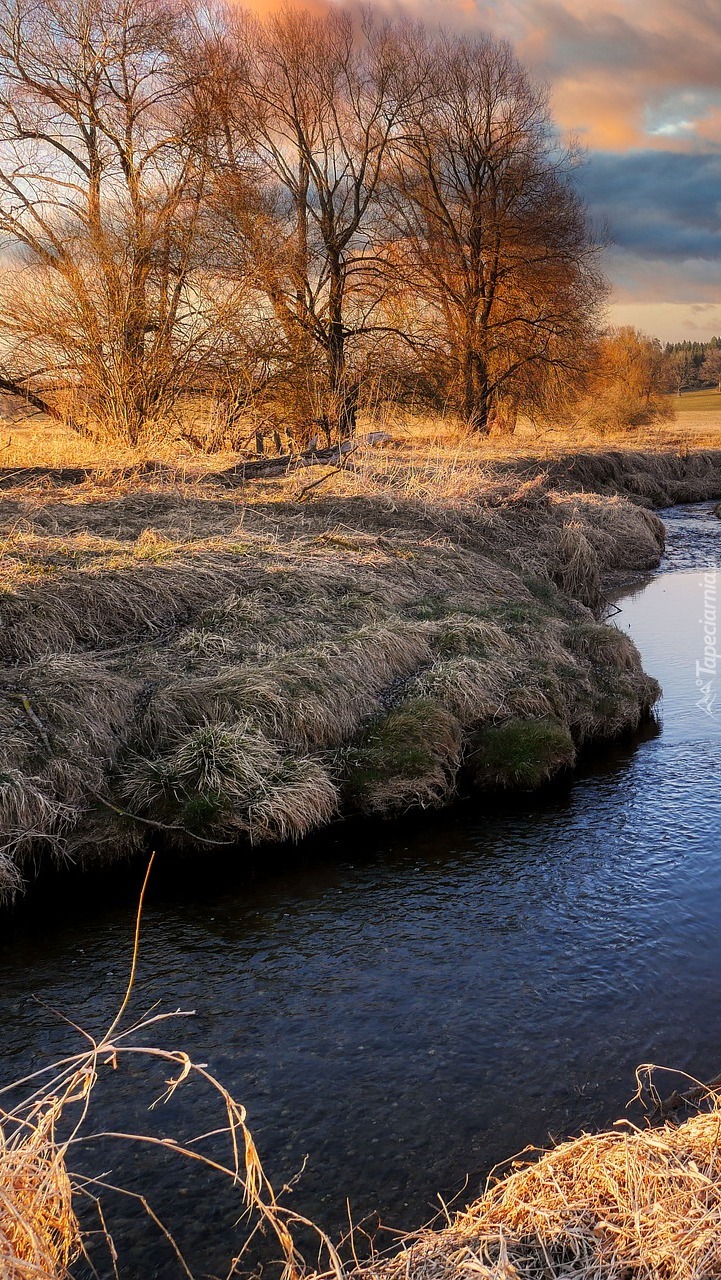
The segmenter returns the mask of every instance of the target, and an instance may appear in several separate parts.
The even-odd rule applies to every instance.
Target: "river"
[[[135,1008],[195,1009],[196,1015],[158,1029],[164,1043],[182,1045],[211,1067],[248,1109],[249,1121],[271,1178],[281,1184],[305,1166],[292,1194],[293,1206],[336,1234],[347,1224],[347,1201],[356,1222],[376,1210],[389,1226],[417,1227],[447,1199],[472,1199],[492,1165],[526,1146],[614,1121],[633,1093],[635,1065],[650,1061],[704,1075],[721,1071],[721,706],[713,706],[714,675],[697,684],[696,663],[703,660],[704,588],[711,608],[721,527],[708,505],[662,513],[670,535],[664,563],[621,600],[614,622],[631,634],[665,692],[658,719],[633,740],[592,753],[576,776],[535,798],[515,799],[490,811],[480,802],[394,826],[341,827],[276,873],[248,878],[241,868],[200,860],[159,868],[146,908]],[[94,1030],[110,1020],[125,982],[138,869],[81,885],[74,879],[7,923],[0,944],[0,1064],[5,1081],[76,1046],[78,1038],[53,1009]],[[236,1198],[200,1171],[148,1149],[106,1144],[83,1154],[86,1163],[152,1198],[200,1273],[219,1273],[239,1239]],[[100,1088],[96,1125],[183,1134],[212,1128],[217,1119],[196,1085],[179,1094],[166,1110],[146,1112],[163,1076],[122,1065]],[[180,1273],[165,1240],[140,1221],[136,1205],[110,1197],[111,1222],[121,1248],[123,1280],[168,1279]]]

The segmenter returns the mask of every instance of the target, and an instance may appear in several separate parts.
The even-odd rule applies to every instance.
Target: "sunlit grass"
[[[673,396],[673,404],[677,415],[685,415],[691,413],[700,413],[712,415],[717,419],[717,426],[721,431],[721,392],[715,389],[709,389],[684,391],[681,396]]]

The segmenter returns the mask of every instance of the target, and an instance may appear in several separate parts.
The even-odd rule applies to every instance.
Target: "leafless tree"
[[[205,149],[198,145],[197,121],[189,107],[188,87],[179,73],[186,23],[181,9],[157,0],[0,0],[0,229],[6,245],[0,320],[0,386],[25,394],[31,403],[56,415],[70,402],[75,426],[92,433],[108,431],[134,444],[149,421],[162,417],[192,378],[199,355],[210,339],[210,313],[204,305],[195,252],[206,184]]]
[[[700,375],[704,382],[716,383],[718,392],[721,392],[721,346],[711,346],[708,350],[700,370]]]
[[[219,0],[0,0],[0,235],[5,242],[0,275],[0,386],[91,433],[110,432],[134,444],[153,423],[167,419],[187,390],[201,390],[225,405],[214,448],[236,439],[248,406],[292,388],[296,418],[314,418],[341,436],[353,431],[361,376],[377,384],[398,368],[403,385],[437,389],[477,429],[514,421],[517,410],[546,405],[584,375],[601,287],[588,219],[572,185],[573,155],[559,146],[543,95],[502,41],[429,34],[403,21],[384,21],[363,10],[333,9],[321,16],[292,8],[261,21]]]
[[[321,410],[342,435],[353,427],[357,390],[349,366],[349,345],[384,328],[379,310],[388,286],[388,262],[378,254],[379,195],[386,156],[409,96],[401,53],[404,25],[379,22],[366,11],[355,16],[336,9],[319,18],[302,9],[287,10],[260,23],[237,11],[222,13],[207,43],[216,66],[216,195],[227,223],[236,230],[236,249],[280,327],[296,382],[322,386]]]
[[[545,93],[534,84],[507,44],[488,37],[429,36],[416,29],[410,75],[425,88],[422,106],[392,144],[393,167],[389,187],[395,233],[388,249],[405,273],[411,306],[428,346],[450,373],[460,411],[470,426],[483,431],[500,412],[513,419],[517,406],[533,406],[560,380],[565,384],[580,377],[602,290],[596,246],[584,208],[571,183],[574,154],[562,148],[553,130]]]
[[[669,386],[674,390],[677,396],[681,397],[683,390],[694,384],[697,377],[696,367],[691,352],[680,348],[669,355],[666,364],[666,374]]]

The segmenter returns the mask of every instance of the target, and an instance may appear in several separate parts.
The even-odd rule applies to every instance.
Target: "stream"
[[[704,608],[715,608],[715,558],[721,559],[721,523],[706,505],[660,513],[669,531],[665,561],[619,601],[613,622],[630,634],[665,691],[658,718],[633,739],[593,752],[573,778],[532,798],[514,799],[489,811],[479,803],[385,827],[338,828],[278,871],[249,881],[240,868],[201,859],[157,872],[147,903],[133,1009],[195,1010],[195,1017],[159,1024],[155,1040],[186,1049],[209,1066],[243,1104],[269,1176],[279,1186],[303,1169],[292,1191],[291,1204],[335,1235],[357,1222],[376,1211],[386,1226],[411,1228],[429,1219],[445,1200],[463,1204],[477,1195],[491,1167],[523,1148],[610,1123],[625,1113],[638,1063],[653,1062],[708,1077],[721,1071],[721,746],[721,669],[697,676],[696,663],[704,664]],[[77,1034],[55,1011],[94,1031],[110,1021],[124,990],[141,869],[110,874],[104,894],[72,884],[0,928],[0,1074],[6,1082],[79,1046]],[[200,1274],[222,1274],[242,1235],[237,1195],[196,1166],[151,1148],[105,1141],[82,1151],[82,1164],[149,1197]],[[95,1126],[183,1136],[215,1128],[220,1112],[197,1085],[181,1089],[166,1108],[147,1111],[167,1072],[133,1062],[105,1075],[96,1100]],[[181,1274],[173,1252],[134,1201],[109,1194],[108,1216],[121,1253],[121,1280],[167,1280]],[[113,1274],[97,1255],[101,1276]]]

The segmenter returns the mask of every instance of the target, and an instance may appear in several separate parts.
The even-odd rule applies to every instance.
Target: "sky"
[[[469,30],[488,29],[511,38],[521,59],[550,87],[554,116],[563,130],[573,133],[588,151],[579,179],[592,214],[607,225],[613,243],[606,256],[606,269],[614,288],[608,313],[611,323],[633,324],[665,340],[704,339],[721,332],[721,0],[408,0],[404,7],[429,21]]]
[[[537,77],[549,85],[555,117],[562,130],[572,133],[587,149],[587,160],[578,177],[593,215],[609,230],[613,243],[606,256],[606,269],[613,286],[609,322],[635,325],[665,340],[704,339],[721,332],[721,0],[374,0],[386,12],[407,12],[428,22],[467,31],[484,30],[510,38],[519,55]],[[255,0],[265,8],[275,0]]]

